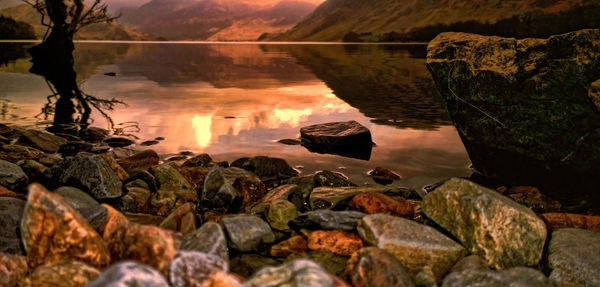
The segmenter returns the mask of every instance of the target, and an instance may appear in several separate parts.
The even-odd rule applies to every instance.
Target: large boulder
[[[600,158],[600,99],[597,87],[600,79],[600,30],[594,29],[553,36],[547,39],[522,39],[491,37],[461,33],[443,33],[430,42],[428,48],[427,65],[444,100],[450,115],[476,169],[486,175],[516,184],[525,184],[571,190],[575,184],[596,191],[600,185],[600,178],[596,176]]]
[[[369,244],[384,250],[393,255],[409,272],[413,277],[424,270],[430,270],[439,282],[443,275],[447,273],[454,264],[465,255],[466,251],[462,246],[433,228],[407,219],[383,214],[369,215],[360,220],[358,226],[358,232],[363,240]]]
[[[83,188],[87,191],[96,199],[109,199],[118,197],[122,195],[122,183],[106,161],[97,155],[89,153],[81,152],[75,156],[66,158],[60,165],[53,168],[53,172],[58,179],[59,184],[70,185]]]
[[[552,237],[549,244],[548,253],[548,268],[552,271],[550,275],[550,279],[579,286],[600,286],[600,255],[600,233],[579,229],[568,228],[556,230],[552,233]]]
[[[541,259],[547,234],[546,226],[542,220],[528,208],[517,203],[512,200],[486,188],[464,179],[453,178],[434,190],[426,196],[422,204],[422,210],[427,216],[452,234],[472,253],[479,255],[495,268],[502,269],[519,266],[532,266],[537,264]]]

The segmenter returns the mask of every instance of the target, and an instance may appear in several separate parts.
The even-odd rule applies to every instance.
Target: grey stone
[[[140,287],[168,287],[169,285],[166,279],[156,270],[146,265],[132,261],[124,261],[111,266],[102,272],[93,280],[86,285],[88,287],[129,287],[133,286]]]
[[[413,276],[420,272],[425,268],[430,268],[435,276],[437,281],[440,281],[442,276],[447,273],[456,262],[466,254],[466,250],[460,245],[433,228],[407,219],[383,214],[376,214],[366,216],[358,222],[358,232],[362,239],[369,244],[378,247],[394,255],[409,272]]]
[[[24,255],[25,251],[21,244],[20,235],[20,225],[24,210],[26,201],[14,198],[10,198],[0,197],[0,252],[12,254]]]
[[[233,186],[236,178],[245,176],[248,172],[239,168],[223,168],[215,164],[209,171],[209,172],[205,178],[201,199],[201,204],[203,208],[224,212],[237,209],[241,204],[242,201],[240,192],[235,188]]]
[[[490,287],[502,286],[521,287],[537,286],[542,287],[558,287],[558,285],[550,280],[540,271],[535,269],[524,267],[515,267],[510,269],[497,271],[487,270],[468,269],[460,272],[453,272],[446,276],[443,281],[442,287],[462,287],[467,286]]]
[[[264,244],[273,243],[275,240],[275,236],[267,223],[258,217],[245,215],[237,215],[239,216],[226,217],[221,220],[221,223],[227,233],[229,240],[229,246],[232,248],[243,252],[255,250],[259,249]]]
[[[116,198],[122,195],[122,183],[108,164],[100,156],[89,153],[82,152],[73,157],[67,157],[57,169],[53,168],[53,173],[57,175],[59,184],[70,185],[83,188],[91,194],[96,199],[105,199]]]
[[[227,239],[224,231],[220,224],[212,222],[207,222],[195,231],[186,235],[182,238],[180,250],[185,250],[196,251],[210,254],[214,254],[222,258],[225,262],[229,262]]]
[[[1,185],[13,191],[19,192],[25,188],[29,181],[29,179],[22,169],[17,165],[4,160],[0,160],[0,185]]]
[[[355,211],[342,211],[320,210],[316,210],[305,213],[299,216],[290,222],[289,224],[295,228],[306,228],[315,230],[319,229],[332,230],[340,230],[351,231],[356,230],[357,225],[359,220],[366,216],[364,213]]]
[[[18,139],[17,143],[35,148],[46,152],[53,153],[57,152],[61,145],[67,143],[67,140],[61,137],[56,136],[50,133],[43,131],[30,129],[25,131],[24,131]]]
[[[298,259],[276,267],[266,267],[260,270],[244,283],[244,287],[299,287],[303,286],[324,287],[333,287],[334,285],[333,281],[328,273],[321,267],[317,264],[309,260],[303,259]]]
[[[431,192],[427,195],[421,205],[422,210],[427,216],[452,234],[472,253],[480,256],[491,266],[497,269],[504,269],[517,266],[532,266],[537,264],[541,258],[547,235],[545,223],[529,209],[498,193],[464,179],[453,178]]]
[[[101,205],[97,201],[88,194],[81,190],[75,187],[68,186],[64,186],[56,189],[54,193],[61,195],[73,208],[77,209],[86,208],[90,208],[95,207]]]
[[[552,270],[549,278],[556,281],[574,284],[584,286],[600,286],[600,233],[579,229],[567,228],[557,230],[553,232],[549,245],[548,252],[548,268]]]
[[[170,263],[169,274],[170,281],[173,287],[200,286],[205,282],[212,273],[220,271],[228,272],[228,264],[219,256],[212,254],[203,253],[195,251],[180,251]]]
[[[77,208],[76,209],[80,214],[88,223],[94,230],[99,230],[102,225],[106,223],[106,219],[108,214],[106,207],[99,205],[91,207]]]

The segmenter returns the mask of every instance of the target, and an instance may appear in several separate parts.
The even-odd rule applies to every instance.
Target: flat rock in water
[[[354,211],[342,211],[320,210],[315,210],[302,214],[290,222],[290,225],[295,228],[321,229],[330,230],[338,230],[355,231],[359,220],[366,216],[365,213]]]
[[[170,265],[169,279],[173,287],[200,286],[206,281],[209,280],[211,274],[219,271],[224,272],[228,272],[228,264],[219,256],[212,254],[203,253],[195,251],[180,251],[173,260]]]
[[[530,209],[517,203],[512,200],[486,188],[464,179],[453,178],[431,192],[426,196],[422,204],[422,210],[427,216],[452,234],[472,253],[481,256],[489,265],[498,269],[504,269],[517,266],[532,266],[537,264],[542,256],[547,234],[546,226],[542,220]]]
[[[81,190],[75,187],[65,186],[55,189],[54,193],[59,195],[63,197],[72,207],[76,209],[85,208],[90,208],[95,207],[101,205],[97,201],[88,194]]]
[[[74,157],[67,158],[57,167],[53,168],[53,172],[58,178],[59,183],[65,185],[71,185],[83,188],[91,194],[96,199],[108,199],[120,197],[122,194],[122,183],[106,161],[99,156],[94,154],[81,152]]]
[[[155,287],[168,287],[169,285],[166,279],[156,270],[146,265],[131,261],[124,261],[111,266],[98,275],[95,279],[88,283],[87,287],[104,287],[111,286],[109,287],[132,286]]]
[[[515,267],[510,269],[497,271],[487,270],[466,270],[459,272],[453,272],[446,276],[441,287],[455,287],[472,286],[485,287],[508,286],[525,286],[554,287],[559,285],[546,277],[541,271],[535,269],[524,267]]]
[[[100,272],[99,270],[84,263],[77,261],[62,261],[38,267],[27,277],[24,286],[85,286],[92,279],[98,276]]]
[[[549,245],[548,252],[548,268],[552,271],[550,275],[550,279],[561,282],[584,286],[600,286],[600,233],[579,229],[567,228],[557,230],[553,232]]]
[[[94,127],[89,127],[85,129],[81,131],[80,130],[79,137],[82,139],[89,142],[98,143],[103,141],[109,135],[109,131],[105,129]]]
[[[366,247],[354,253],[348,261],[344,272],[344,276],[353,287],[376,287],[380,286],[399,287],[414,287],[415,285],[409,273],[395,257],[389,253],[381,249],[374,247]]]
[[[0,252],[11,254],[24,255],[25,251],[22,245],[20,237],[20,225],[24,210],[26,201],[14,198],[0,197]]]
[[[371,134],[368,128],[355,121],[350,121],[346,122],[336,122],[313,125],[301,128],[300,132],[302,141],[306,144],[310,145],[333,146],[372,146],[372,141]]]
[[[234,161],[231,166],[245,169],[255,174],[263,181],[280,180],[298,176],[298,172],[289,165],[284,159],[267,157],[265,156],[259,156],[252,158],[244,158]]]
[[[600,65],[597,60],[600,56],[600,29],[589,29],[553,36],[547,39],[523,39],[491,37],[462,33],[442,33],[428,44],[427,64],[472,162],[475,169],[489,177],[501,179],[504,183],[517,184],[525,182],[537,186],[574,191],[596,192],[600,186],[597,168],[600,163],[600,132],[600,102],[592,84],[600,79]]]
[[[196,251],[216,255],[222,258],[225,262],[229,262],[229,255],[227,243],[227,238],[223,229],[220,224],[213,222],[207,222],[195,231],[186,235],[182,238],[180,250]]]
[[[466,254],[466,250],[460,245],[433,228],[407,219],[381,214],[365,216],[359,223],[358,228],[358,232],[363,240],[371,245],[382,249],[395,256],[402,265],[414,276],[425,268],[432,271],[437,281],[441,281],[442,276],[448,272],[454,264]]]
[[[67,143],[67,140],[61,137],[56,136],[53,134],[43,131],[30,129],[23,132],[17,141],[17,143],[35,148],[46,152],[53,153],[57,152],[62,144]]]
[[[0,160],[0,185],[1,185],[11,190],[20,191],[25,188],[29,181],[29,179],[22,169],[17,165],[4,160]]]
[[[254,216],[241,215],[237,216],[222,218],[221,223],[227,233],[229,240],[229,246],[232,248],[243,252],[256,250],[264,244],[273,243],[275,240],[275,236],[271,230],[270,226],[264,221],[258,217]]]
[[[250,287],[260,287],[264,286],[281,287],[287,286],[292,287],[312,286],[315,287],[332,287],[334,286],[332,278],[329,275],[321,266],[309,260],[303,259],[298,259],[276,267],[266,267],[260,270],[245,282],[243,286]]]
[[[100,236],[81,216],[78,212],[74,209],[60,196],[50,192],[37,183],[29,186],[29,193],[20,228],[21,236],[27,255],[29,266],[33,268],[44,264],[67,260],[77,260],[99,268],[105,267],[110,261],[109,250]]]
[[[103,142],[107,144],[111,147],[126,147],[136,143],[132,140],[127,138],[119,137],[113,137],[111,138],[105,139]]]

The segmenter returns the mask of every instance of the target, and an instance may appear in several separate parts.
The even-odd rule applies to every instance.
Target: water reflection
[[[119,107],[109,114],[116,123],[137,121],[141,130],[137,135],[141,141],[163,136],[167,139],[152,148],[163,154],[175,154],[182,151],[207,152],[217,160],[232,160],[244,156],[266,155],[285,158],[293,165],[303,165],[305,173],[323,169],[335,170],[345,166],[344,172],[358,183],[373,182],[364,174],[376,165],[391,168],[404,176],[403,184],[418,186],[451,176],[469,176],[468,158],[460,140],[435,95],[433,84],[421,58],[424,47],[382,46],[240,45],[116,44],[87,44],[78,44],[75,52],[76,68],[84,90],[98,97],[122,99],[128,107]],[[299,146],[287,146],[276,143],[280,139],[297,137],[302,126],[326,122],[355,120],[371,129],[375,144],[369,162],[333,155],[314,154]],[[20,114],[29,117],[42,105],[43,81],[29,74],[0,67],[0,84],[6,84],[7,95],[20,109]],[[93,113],[94,125],[103,126],[103,119]],[[104,76],[109,72],[116,72],[116,77]]]

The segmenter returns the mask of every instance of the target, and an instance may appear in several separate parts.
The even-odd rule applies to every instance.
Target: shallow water
[[[166,155],[187,151],[210,154],[217,161],[232,161],[243,156],[265,155],[284,158],[293,166],[300,166],[303,175],[324,169],[343,172],[358,184],[376,184],[365,175],[369,169],[379,166],[390,168],[404,177],[394,185],[418,188],[452,176],[470,176],[469,159],[456,131],[445,112],[425,65],[425,47],[416,45],[292,45],[181,43],[77,43],[75,57],[78,80],[87,93],[99,97],[119,99],[128,104],[107,112],[117,125],[139,138],[138,142],[164,136],[165,140],[149,148]],[[43,117],[35,117],[44,105],[50,91],[43,78],[28,73],[30,64],[23,50],[2,54],[10,59],[0,69],[0,122],[44,125]],[[301,146],[288,146],[277,143],[280,139],[297,138],[301,127],[318,123],[355,120],[370,128],[375,144],[368,161],[333,155],[312,153]],[[106,127],[106,122],[98,112],[93,112],[94,126]],[[134,121],[139,129],[128,127]],[[115,77],[103,75],[115,71]]]

